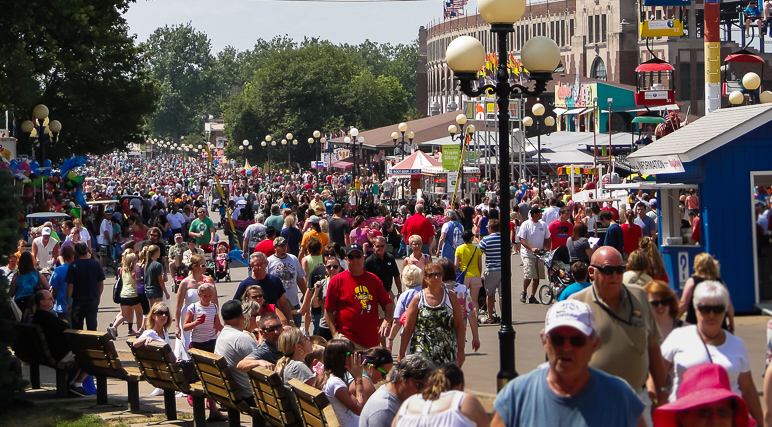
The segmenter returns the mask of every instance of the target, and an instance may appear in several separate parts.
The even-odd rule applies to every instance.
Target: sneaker
[[[151,396],[161,396],[164,394],[164,390],[160,388],[156,388],[148,395]]]
[[[526,295],[525,291],[522,291],[520,295],[520,302],[522,303],[526,303]]]
[[[493,324],[499,324],[500,322],[500,317],[499,317],[494,314],[494,315],[489,317],[490,322],[488,323]]]
[[[135,337],[137,338],[141,338],[140,337],[144,331],[144,330],[145,329],[141,328],[135,333]]]
[[[68,388],[68,392],[74,395],[81,397],[85,397],[90,396],[90,394],[86,392],[84,388],[81,386],[70,385]]]
[[[136,338],[137,332],[133,330],[132,331],[131,329],[128,333],[129,336],[135,336]]]
[[[539,304],[539,302],[535,297],[534,295],[531,295],[528,300],[528,303],[531,304]]]
[[[107,333],[111,336],[113,340],[117,340],[118,336],[118,333],[116,328],[112,326],[109,326],[107,329]]]
[[[482,324],[493,324],[495,323],[494,319],[490,318],[486,318],[481,321]]]

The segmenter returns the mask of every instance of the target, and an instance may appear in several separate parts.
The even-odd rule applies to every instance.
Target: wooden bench
[[[255,367],[248,374],[258,408],[266,420],[273,425],[278,427],[303,426],[302,421],[298,415],[296,403],[291,390],[284,383],[277,373],[260,367]]]
[[[248,403],[249,396],[243,396],[234,377],[231,373],[224,357],[198,349],[190,349],[189,352],[200,378],[206,396],[227,408],[229,425],[233,427],[240,427],[240,412],[252,417],[252,426],[265,426],[265,421],[260,411]]]
[[[306,427],[322,427],[326,426],[335,427],[339,427],[340,423],[336,416],[327,396],[322,391],[308,385],[296,379],[291,379],[289,383],[297,401],[301,416]]]
[[[133,354],[144,379],[155,387],[163,389],[164,393],[164,399],[165,413],[168,420],[177,420],[175,393],[180,392],[191,396],[193,403],[194,427],[206,426],[206,421],[204,391],[200,384],[192,384],[185,379],[181,365],[177,362],[170,346],[164,343],[154,342],[138,347],[133,346],[134,340],[130,339],[127,343]]]
[[[130,411],[139,411],[139,381],[142,377],[139,368],[125,367],[120,360],[112,338],[105,332],[69,329],[65,331],[68,336],[72,345],[73,352],[78,365],[81,369],[95,377],[97,392],[97,405],[107,405],[107,377],[116,378],[127,382],[127,393]]]
[[[30,381],[32,389],[40,389],[40,365],[51,367],[56,370],[56,394],[59,396],[67,396],[67,383],[69,371],[75,366],[74,360],[71,362],[61,363],[53,358],[42,330],[39,325],[28,323],[15,322],[14,325],[14,335],[11,346],[16,356],[21,360],[29,365],[30,369]]]

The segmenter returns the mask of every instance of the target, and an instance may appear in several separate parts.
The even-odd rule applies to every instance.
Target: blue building
[[[659,225],[660,247],[673,288],[680,292],[686,279],[691,275],[694,256],[701,252],[709,252],[720,262],[722,277],[729,289],[736,312],[751,312],[765,300],[772,300],[772,283],[769,266],[769,237],[756,230],[757,210],[754,206],[754,189],[761,185],[768,187],[772,184],[772,103],[718,110],[630,155],[627,159],[644,174],[656,174],[660,218]],[[695,245],[685,244],[680,235],[679,190],[692,187],[698,188],[700,224],[700,241]]]

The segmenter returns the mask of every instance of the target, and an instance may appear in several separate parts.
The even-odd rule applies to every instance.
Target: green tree
[[[150,134],[175,139],[201,130],[201,116],[209,109],[217,109],[217,100],[224,90],[214,76],[214,59],[211,53],[211,43],[206,34],[197,31],[189,24],[159,28],[150,36],[144,45],[148,52],[149,69],[153,78],[158,82],[160,93],[156,111],[148,117],[148,129]],[[226,52],[225,57],[230,54]]]
[[[142,49],[134,46],[133,39],[127,35],[127,26],[122,14],[129,8],[130,0],[108,0],[100,2],[77,0],[58,2],[47,0],[29,0],[22,2],[8,2],[0,16],[0,84],[0,108],[12,111],[18,122],[29,118],[33,107],[40,102],[49,106],[51,118],[62,122],[63,128],[59,143],[47,151],[51,157],[88,153],[102,153],[139,141],[144,116],[152,112],[157,93],[146,71]],[[30,146],[23,141],[18,149],[22,153],[29,152]]]

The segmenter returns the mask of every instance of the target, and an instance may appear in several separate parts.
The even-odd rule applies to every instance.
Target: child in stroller
[[[215,276],[214,274],[215,281],[219,281],[221,279],[227,278],[227,281],[230,281],[230,273],[229,264],[230,260],[229,251],[229,245],[226,241],[222,241],[217,244],[217,253],[215,271]]]
[[[557,299],[565,287],[573,283],[573,279],[570,267],[570,256],[567,247],[561,246],[554,251],[538,254],[546,267],[547,273],[548,283],[540,286],[537,293],[542,304],[549,305],[553,300]]]

